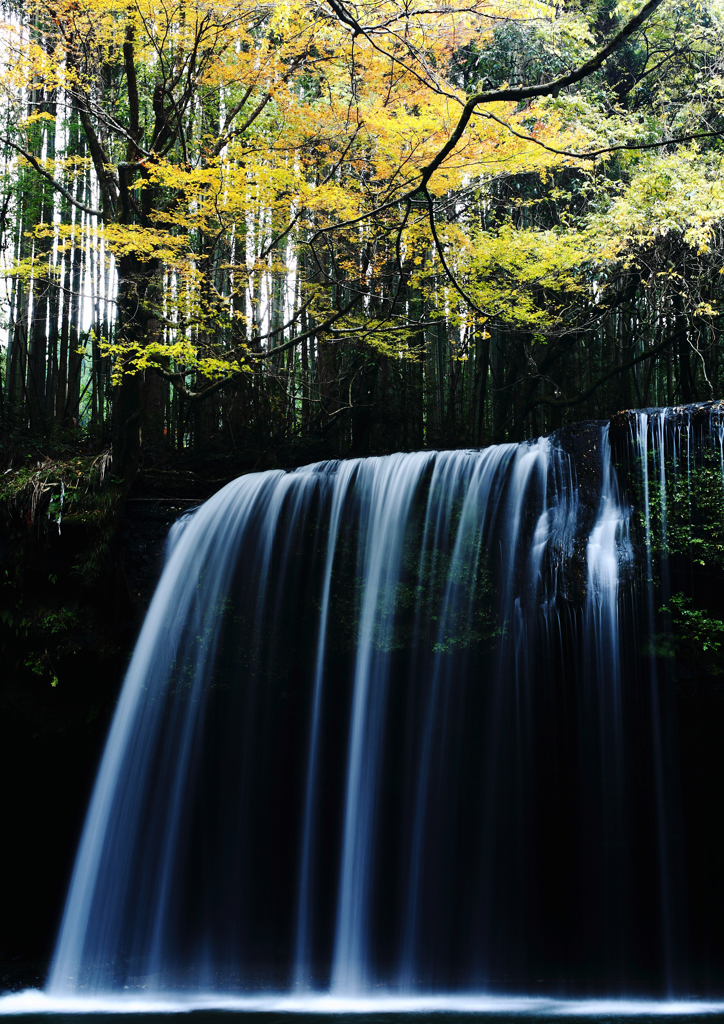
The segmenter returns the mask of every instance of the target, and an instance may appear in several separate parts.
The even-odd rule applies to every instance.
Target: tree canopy
[[[724,5],[721,0],[518,2],[395,0],[19,0],[5,4],[2,58],[2,252],[8,295],[2,407],[6,422],[43,435],[59,428],[89,432],[100,445],[113,437],[117,464],[132,471],[140,456],[140,438],[171,447],[241,444],[292,436],[334,436],[339,454],[443,444],[479,444],[543,432],[570,418],[603,415],[625,405],[669,404],[712,397],[721,390],[722,148]]]

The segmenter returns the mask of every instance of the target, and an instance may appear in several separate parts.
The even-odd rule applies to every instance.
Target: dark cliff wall
[[[167,533],[174,520],[243,472],[294,467],[332,456],[328,446],[309,442],[264,451],[221,453],[209,459],[197,451],[170,467],[145,451],[145,464],[128,495],[103,467],[102,457],[63,449],[51,457],[32,447],[0,445],[10,467],[0,479],[0,766],[5,824],[3,908],[0,917],[0,990],[41,983],[52,951],[79,836],[105,737],[135,640],[162,567]]]
[[[143,497],[109,505],[101,523],[85,512],[63,518],[60,529],[42,513],[31,522],[22,510],[8,509],[0,522],[0,766],[3,782],[3,816],[6,828],[3,855],[3,909],[0,919],[0,989],[39,983],[52,949],[83,818],[108,725],[141,621],[162,566],[165,540],[170,524],[194,501]]]

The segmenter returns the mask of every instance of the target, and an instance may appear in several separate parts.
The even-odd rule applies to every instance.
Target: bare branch
[[[561,90],[577,84],[594,74],[617,49],[632,35],[665,0],[649,0],[638,15],[633,18],[596,54],[573,71],[550,82],[537,85],[514,88],[506,88],[475,94],[467,100],[456,126],[448,140],[428,165],[422,169],[419,183],[411,190],[410,196],[424,190],[433,175],[459,143],[471,118],[479,106],[496,102],[519,101],[545,96],[557,96]]]
[[[712,138],[721,137],[724,132],[713,130],[705,132],[698,132],[650,143],[624,143],[612,145],[584,152],[571,151],[555,148],[528,134],[519,132],[503,119],[499,118],[490,111],[482,111],[479,115],[495,121],[517,138],[534,144],[545,150],[554,154],[584,160],[591,160],[608,153],[619,151],[640,151],[661,148],[670,145],[678,145],[704,138]]]
[[[27,160],[39,174],[49,181],[54,189],[76,208],[89,215],[104,219],[104,212],[90,207],[77,201],[67,189],[48,171],[42,165],[34,155],[7,137],[1,137],[0,141],[13,149]]]

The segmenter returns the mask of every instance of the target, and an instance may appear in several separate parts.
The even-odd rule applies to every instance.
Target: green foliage
[[[117,497],[115,488],[111,488],[109,471],[112,461],[110,452],[106,450],[95,456],[73,454],[66,457],[48,457],[38,458],[34,452],[28,453],[16,467],[11,466],[0,478],[0,515],[4,518],[19,518],[29,528],[39,523],[42,517],[53,521],[60,532],[63,519],[98,523],[108,517]]]
[[[688,463],[683,444],[681,460],[677,466],[667,454],[666,461],[666,480],[663,492],[660,483],[658,460],[650,456],[649,465],[649,500],[652,553],[659,556],[688,556],[697,566],[724,569],[724,536],[721,531],[724,520],[724,476],[718,444],[704,440]],[[637,464],[635,487],[639,536],[646,536],[644,496],[640,487],[640,459]]]
[[[91,456],[68,450],[52,455],[38,451],[34,445],[14,444],[11,467],[0,479],[0,527],[3,537],[0,585],[0,657],[11,682],[38,679],[54,688],[71,680],[79,659],[116,657],[117,649],[113,635],[114,625],[96,589],[104,582],[104,597],[114,574],[111,547],[116,528],[120,491],[111,478],[109,452]]]
[[[692,600],[681,593],[676,593],[660,611],[670,617],[671,629],[668,639],[668,653],[673,656],[695,662],[700,669],[709,675],[716,677],[724,676],[724,622],[719,619],[711,617],[705,611],[692,607]],[[666,653],[665,647],[660,653]]]
[[[0,621],[5,628],[15,635],[18,649],[23,652],[20,656],[21,664],[32,673],[48,681],[52,687],[58,686],[58,666],[62,659],[80,653],[84,646],[81,639],[83,628],[76,606],[67,606],[57,608],[39,605],[25,597],[21,597],[0,612]]]

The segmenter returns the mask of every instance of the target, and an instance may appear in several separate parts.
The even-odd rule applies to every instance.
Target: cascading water
[[[53,994],[146,988],[328,990],[337,993],[561,989],[615,994],[643,987],[664,993],[686,988],[676,778],[676,732],[656,657],[639,658],[639,633],[655,643],[658,599],[668,600],[670,583],[653,591],[654,549],[667,549],[665,439],[681,467],[681,427],[643,414],[633,420],[631,478],[642,493],[643,533],[612,465],[608,426],[590,425],[591,465],[583,472],[556,438],[470,451],[393,455],[241,477],[174,527],[162,576],[131,662],[98,776],[75,867],[49,985]],[[710,433],[724,468],[721,418],[713,417]]]

